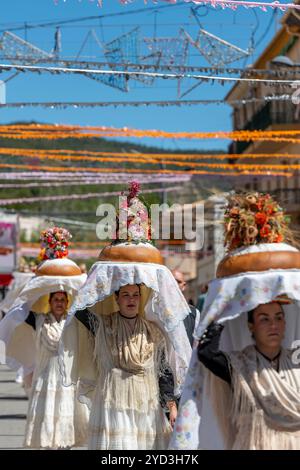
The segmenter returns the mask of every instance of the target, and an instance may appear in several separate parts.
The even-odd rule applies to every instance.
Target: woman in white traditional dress
[[[284,450],[300,449],[300,359],[299,349],[300,327],[300,251],[291,245],[291,236],[283,210],[269,195],[255,193],[229,196],[229,203],[225,213],[225,240],[229,253],[220,263],[217,270],[217,278],[210,283],[201,321],[195,335],[199,341],[198,350],[194,349],[171,441],[170,448],[178,450],[193,449]]]
[[[243,449],[264,450],[293,450],[300,449],[300,371],[299,350],[284,348],[282,344],[285,333],[285,316],[280,297],[273,302],[260,305],[248,313],[248,326],[253,338],[254,344],[249,345],[241,351],[232,351],[225,353],[218,348],[224,326],[216,323],[212,323],[201,338],[198,347],[198,357],[200,361],[212,375],[210,379],[211,390],[213,390],[212,404],[219,412],[219,417],[228,448],[239,450]],[[226,399],[231,405],[231,412],[229,420],[224,407]]]
[[[97,303],[87,309],[77,310],[65,329],[62,344],[62,357],[66,386],[79,375],[79,394],[82,401],[89,404],[91,409],[88,436],[88,448],[100,450],[157,449],[166,449],[177,414],[177,409],[175,400],[184,378],[184,373],[190,353],[190,348],[183,322],[177,320],[174,335],[170,333],[173,342],[175,335],[180,345],[181,361],[177,356],[175,368],[173,351],[173,373],[168,361],[172,361],[169,335],[155,318],[148,319],[144,311],[145,299],[149,299],[149,306],[156,293],[142,283],[135,284],[124,284],[102,302]],[[181,301],[181,307],[185,307],[184,300],[177,296],[177,286],[168,270],[160,266],[170,274],[169,281],[174,282],[174,297]],[[126,270],[137,271],[137,265],[120,266],[118,262],[116,268],[122,269],[126,277]],[[170,423],[166,417],[165,410],[170,413]],[[140,271],[148,269],[141,264]],[[154,273],[156,268],[150,265]],[[180,376],[180,384],[176,381]]]
[[[17,371],[22,366],[24,378],[30,397],[25,440],[25,447],[51,449],[66,448],[85,445],[87,437],[87,427],[89,416],[88,408],[76,399],[77,384],[73,384],[70,388],[63,387],[58,363],[58,346],[67,312],[77,294],[79,288],[84,284],[86,277],[74,262],[66,258],[69,234],[66,230],[56,227],[42,233],[42,240],[46,239],[47,243],[46,248],[43,252],[43,261],[38,267],[35,275],[25,286],[7,314],[0,323],[0,339],[6,344],[6,364]]]
[[[34,276],[34,272],[30,271],[24,272],[15,271],[17,272],[13,272],[13,277],[14,279],[9,286],[8,291],[3,301],[0,302],[0,321],[7,314],[25,286]],[[26,393],[28,392],[28,389],[26,381],[23,376],[23,368],[21,367],[17,372],[15,382],[22,384]],[[20,268],[24,267],[20,263]]]
[[[116,299],[119,306],[119,311],[109,316],[100,316],[95,341],[95,354],[98,373],[95,395],[91,411],[91,417],[89,429],[89,449],[165,449],[168,444],[171,428],[175,421],[177,414],[174,392],[174,383],[170,377],[172,373],[166,361],[167,353],[166,339],[158,326],[139,315],[140,291],[140,285],[124,285],[116,294]],[[168,421],[161,405],[160,401],[165,402],[170,414],[170,423]]]
[[[49,314],[36,316],[31,312],[26,321],[36,329],[36,361],[33,376],[27,416],[24,445],[33,448],[49,448],[54,449],[69,448],[75,445],[82,446],[86,444],[88,413],[87,407],[77,401],[74,387],[66,388],[62,386],[61,377],[58,364],[58,347],[67,312],[68,296],[66,291],[51,293],[49,297]]]
[[[34,272],[13,272],[13,277],[14,279],[9,286],[8,291],[4,299],[0,303],[0,314],[1,318],[7,314],[11,308],[13,304],[20,294],[22,290],[32,277],[34,277]]]
[[[120,237],[114,244],[106,246],[100,254],[99,261],[92,266],[85,284],[79,292],[71,308],[62,337],[60,358],[61,368],[64,376],[63,383],[68,386],[79,382],[79,397],[91,407],[88,445],[90,449],[128,450],[133,449],[166,449],[177,412],[175,398],[180,394],[191,353],[191,349],[183,321],[189,312],[189,308],[171,272],[165,267],[160,253],[149,241],[149,221],[142,202],[137,198],[138,184],[132,183],[129,194],[121,208],[128,220],[130,235],[125,243]],[[170,413],[170,424],[167,420],[163,408]]]

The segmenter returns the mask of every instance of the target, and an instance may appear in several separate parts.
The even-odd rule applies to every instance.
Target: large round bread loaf
[[[12,248],[6,247],[0,247],[0,255],[3,256],[1,255],[5,256],[13,252]]]
[[[129,243],[123,243],[125,244],[110,245],[106,246],[101,252],[99,256],[100,261],[130,262],[152,263],[159,264],[163,264],[163,259],[158,249],[149,243],[141,243],[137,244]]]
[[[66,258],[62,259],[47,260],[42,262],[38,267],[35,272],[36,276],[77,276],[82,274],[80,269],[77,264],[70,260]]]
[[[288,251],[270,251],[266,252],[261,252],[244,254],[233,256],[227,256],[219,263],[216,274],[218,278],[247,272],[266,271],[272,269],[300,269],[300,252]]]

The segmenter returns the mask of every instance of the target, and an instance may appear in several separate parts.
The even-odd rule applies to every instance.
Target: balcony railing
[[[239,130],[264,130],[269,126],[275,124],[287,124],[300,123],[300,118],[296,114],[296,106],[290,101],[278,102],[280,101],[274,101],[270,102],[267,102],[259,111],[254,114],[249,122]],[[251,141],[241,141],[237,142],[232,142],[229,147],[229,153],[243,153],[246,148],[251,144]]]
[[[278,188],[274,190],[273,189],[272,193],[275,197],[285,208],[289,209],[288,205],[299,205],[299,212],[300,210],[300,188]]]

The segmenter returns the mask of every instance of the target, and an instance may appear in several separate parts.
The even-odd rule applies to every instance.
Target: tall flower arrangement
[[[228,204],[226,208],[224,220],[225,238],[224,244],[229,251],[245,246],[253,245],[261,243],[272,243],[289,242],[293,239],[291,231],[288,226],[290,219],[283,211],[279,204],[269,194],[253,193],[233,195],[228,197]]]
[[[116,237],[114,243],[118,243],[126,241],[132,243],[151,242],[151,234],[150,211],[145,202],[139,194],[140,192],[140,184],[136,181],[132,181],[128,189],[127,197],[122,199],[120,210],[118,215]],[[126,221],[126,227],[121,227],[120,221]],[[121,194],[125,197],[125,193]],[[125,234],[124,228],[127,230]]]
[[[40,240],[41,244],[41,251],[39,256],[41,260],[58,259],[64,258],[68,256],[68,252],[69,240],[73,237],[66,229],[59,227],[52,227],[54,228],[49,228],[41,232]]]

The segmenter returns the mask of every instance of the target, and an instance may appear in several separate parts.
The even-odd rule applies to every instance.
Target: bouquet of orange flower
[[[268,194],[254,193],[236,194],[228,197],[228,206],[226,207],[224,220],[225,226],[225,239],[224,244],[229,252],[230,251],[243,246],[247,246],[262,243],[278,243],[292,240],[292,234],[288,226],[290,219],[283,211],[279,204]]]
[[[68,256],[68,252],[69,240],[73,237],[66,229],[58,227],[53,227],[43,231],[42,230],[40,238],[41,244],[41,251],[39,256],[41,260],[47,260],[52,259],[63,258]]]

